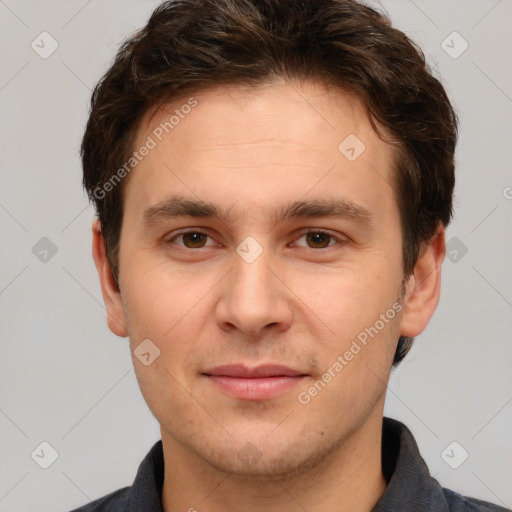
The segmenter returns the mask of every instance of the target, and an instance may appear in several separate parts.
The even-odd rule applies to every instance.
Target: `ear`
[[[123,306],[122,307],[121,295],[114,279],[111,267],[106,254],[105,243],[99,220],[95,218],[92,225],[93,242],[92,243],[92,252],[97,271],[99,276],[102,294],[107,313],[107,321],[109,329],[118,336],[123,337],[128,336]]]
[[[420,334],[426,327],[434,313],[439,301],[441,280],[441,267],[446,253],[445,234],[445,228],[440,224],[435,234],[427,241],[423,243],[412,274],[407,281],[406,290],[403,307],[403,312],[400,324],[400,334],[407,337],[414,337]]]

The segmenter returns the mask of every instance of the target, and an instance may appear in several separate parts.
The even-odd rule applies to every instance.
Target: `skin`
[[[444,227],[423,246],[413,273],[405,280],[402,269],[402,237],[399,214],[391,183],[393,147],[382,141],[372,129],[360,101],[348,93],[329,90],[315,81],[300,84],[281,81],[252,90],[240,86],[218,87],[193,95],[199,104],[139,163],[126,180],[120,247],[119,291],[114,284],[98,220],[93,223],[93,254],[99,275],[110,328],[117,336],[129,336],[132,351],[148,337],[160,349],[160,356],[147,366],[132,357],[143,396],[161,426],[166,475],[161,499],[165,511],[183,510],[310,511],[370,511],[387,487],[381,469],[381,429],[386,388],[399,335],[415,336],[424,330],[439,301],[440,269],[445,253]],[[220,391],[203,372],[218,365],[243,364],[252,367],[265,363],[283,364],[307,375],[293,388],[267,400],[237,399]],[[291,201],[308,201],[330,197],[349,201],[369,212],[369,220],[332,217],[294,218],[275,223],[272,210]],[[143,223],[144,211],[166,200],[172,193],[214,203],[229,213],[229,219],[181,217],[161,219],[148,226]],[[395,304],[402,308],[307,405],[296,398],[318,380],[365,328],[371,326]],[[140,147],[155,128],[187,99],[148,111],[139,125],[135,147]],[[355,134],[367,147],[352,163],[337,148],[349,134]],[[255,238],[263,252],[250,264],[235,251],[247,236]],[[308,239],[303,230],[325,230],[334,237]],[[177,236],[182,228],[192,228],[208,236],[194,238]],[[240,456],[250,450],[252,461]]]

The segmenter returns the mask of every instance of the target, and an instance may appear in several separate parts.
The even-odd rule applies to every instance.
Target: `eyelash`
[[[309,234],[319,234],[326,235],[335,240],[337,243],[333,245],[328,245],[327,247],[315,248],[300,246],[300,247],[312,250],[313,251],[318,252],[321,250],[326,250],[335,248],[338,245],[343,245],[347,240],[333,234],[327,231],[320,229],[313,229],[309,228],[304,230],[299,233],[297,240]],[[188,228],[188,229],[175,233],[172,237],[167,240],[167,243],[174,243],[174,240],[186,234],[192,233],[206,235],[207,237],[212,238],[211,236],[204,232],[194,228]],[[176,244],[181,248],[185,250],[193,250],[206,249],[209,247],[205,247],[191,248]]]

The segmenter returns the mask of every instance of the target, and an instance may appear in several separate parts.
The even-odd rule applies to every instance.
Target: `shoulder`
[[[135,510],[138,512],[163,512],[161,505],[161,493],[164,477],[164,463],[162,443],[161,440],[154,444],[139,466],[138,470],[132,485],[119,489],[70,512],[125,512],[129,510]]]
[[[443,488],[443,492],[449,507],[449,512],[510,512],[510,509],[499,506],[495,504],[474,498],[463,496],[449,489]]]
[[[130,487],[125,487],[104,496],[78,508],[74,509],[69,512],[123,512],[127,509]]]

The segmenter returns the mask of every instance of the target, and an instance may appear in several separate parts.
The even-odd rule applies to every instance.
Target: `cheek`
[[[191,432],[200,424],[205,421],[205,412],[188,391],[188,383],[180,365],[173,367],[168,360],[174,356],[167,351],[163,351],[160,356],[149,366],[142,365],[138,360],[134,359],[134,364],[136,376],[143,397],[152,413],[158,421],[171,431]]]
[[[194,371],[193,364],[197,357],[197,348],[190,341],[198,338],[189,329],[194,327],[190,322],[192,312],[200,297],[199,292],[189,285],[176,278],[165,278],[159,270],[160,265],[139,274],[133,272],[124,289],[126,299],[125,304],[132,358],[137,379],[142,393],[150,409],[160,422],[164,417],[171,422],[165,409],[166,404],[173,403],[173,411],[184,403],[189,403],[189,397],[183,396],[184,390],[189,384],[188,380]],[[141,355],[150,352],[150,358]]]
[[[195,371],[198,349],[194,342],[200,329],[193,320],[195,308],[204,296],[204,283],[192,280],[190,276],[180,276],[163,270],[165,266],[157,264],[144,268],[133,263],[131,267],[132,272],[124,287],[127,315],[129,319],[129,334],[134,368],[141,391],[150,409],[159,421],[165,420],[166,425],[172,425],[175,417],[187,422],[193,422],[195,413],[186,409],[190,404],[190,397],[186,392]],[[141,353],[142,342],[148,338],[155,347],[148,351],[156,350],[157,356],[148,366],[136,356]],[[169,414],[169,404],[172,404],[172,415]],[[141,272],[134,272],[138,268]]]
[[[130,269],[130,275],[124,280],[123,293],[126,298],[126,307],[130,323],[130,332],[147,337],[154,337],[163,343],[176,332],[180,330],[180,322],[193,312],[194,308],[204,297],[213,284],[203,275],[200,280],[193,271],[184,272],[170,266],[166,258],[156,258],[148,254],[143,253],[137,257],[127,258],[126,267]]]
[[[317,372],[304,388],[300,389],[297,399],[311,417],[325,417],[325,411],[329,411],[329,417],[324,418],[326,427],[330,425],[334,428],[338,424],[354,425],[370,414],[379,402],[383,403],[397,339],[399,317],[391,307],[383,313],[390,311],[387,317],[388,323],[380,319],[378,315],[356,312],[357,321],[348,318],[346,322],[341,317],[335,327],[339,332],[329,339],[325,338],[322,346],[317,346],[314,352],[318,360],[316,367]],[[354,333],[345,335],[343,331]]]
[[[337,340],[342,343],[354,338],[365,328],[371,326],[384,314],[391,308],[397,299],[400,280],[400,273],[379,271],[377,266],[348,265],[342,268],[330,269],[326,272],[311,274],[297,272],[294,276],[291,272],[286,278],[289,285],[300,300],[301,314],[311,318],[316,317],[316,324],[323,326],[326,341]],[[389,316],[395,317],[393,310]]]
[[[328,331],[321,328],[325,335],[319,335],[320,329],[310,333],[313,342],[310,346],[312,350],[312,358],[318,362],[314,378],[327,383],[325,391],[322,383],[318,383],[322,395],[316,402],[320,412],[323,403],[334,401],[341,406],[345,414],[362,403],[372,404],[383,394],[391,365],[397,340],[401,306],[397,301],[401,272],[391,273],[380,272],[375,265],[372,269],[357,270],[342,269],[338,272],[313,279],[301,279],[301,291],[296,295],[306,297],[308,309],[317,313],[322,325],[328,326]]]

